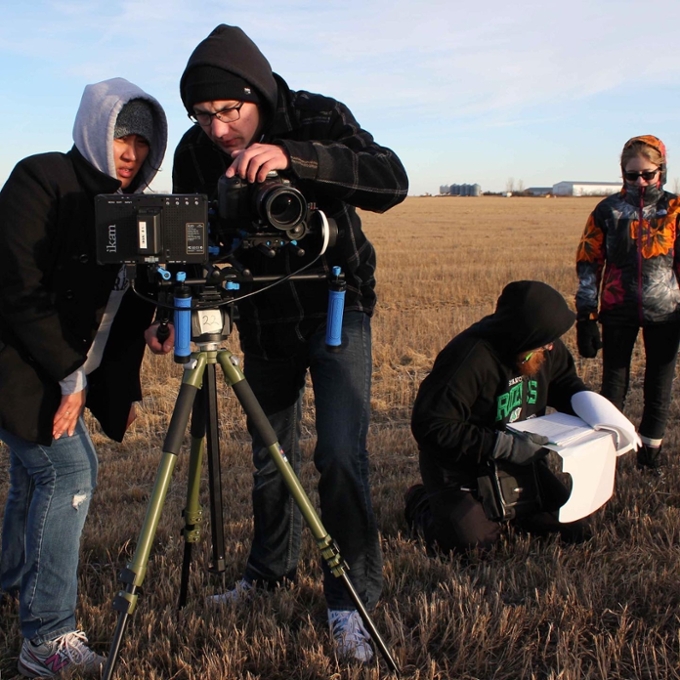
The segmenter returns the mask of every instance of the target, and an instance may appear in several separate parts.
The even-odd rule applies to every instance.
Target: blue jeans
[[[49,446],[33,444],[0,429],[0,438],[10,449],[10,487],[5,509],[2,534],[2,554],[0,558],[0,587],[7,592],[19,592],[21,630],[24,637],[38,644],[76,629],[75,612],[77,593],[77,574],[81,534],[96,483],[98,464],[96,453],[88,432],[81,417],[73,436],[64,435]]]
[[[289,358],[267,360],[245,353],[244,374],[264,410],[293,469],[299,475],[301,464],[299,441],[302,397],[308,368],[314,388],[317,440],[313,461],[320,474],[319,491],[322,522],[330,535],[338,543],[341,555],[350,567],[349,577],[363,603],[370,608],[375,606],[382,590],[382,556],[370,497],[366,443],[370,413],[370,389],[372,368],[370,318],[359,311],[344,314],[341,351],[329,352],[325,346],[325,327],[321,327],[306,341],[301,341],[299,351]],[[298,562],[302,524],[301,514],[262,442],[249,422],[249,431],[253,437],[254,481],[253,496],[254,538],[245,573],[246,580],[274,584],[286,579],[294,579]],[[331,574],[324,560],[324,593],[330,609],[355,609],[342,582]]]

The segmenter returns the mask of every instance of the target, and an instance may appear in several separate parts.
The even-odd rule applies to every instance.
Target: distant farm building
[[[593,182],[563,181],[552,186],[552,193],[557,196],[603,196],[615,193],[621,189],[623,183]]]
[[[440,186],[440,195],[465,196],[481,196],[482,194],[481,186],[478,184],[454,184],[452,185],[446,185]]]
[[[525,193],[531,196],[547,196],[553,192],[553,187],[530,187],[525,190]]]

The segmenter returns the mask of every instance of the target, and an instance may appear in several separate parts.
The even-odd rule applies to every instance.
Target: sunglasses
[[[633,182],[637,181],[637,179],[641,177],[644,181],[650,181],[654,179],[660,168],[657,168],[653,170],[639,171],[624,171],[623,175],[626,181]]]
[[[527,353],[524,358],[520,363],[523,364],[527,363],[536,353],[541,352],[547,352],[552,351],[553,347],[554,347],[554,343],[549,343],[549,344]]]

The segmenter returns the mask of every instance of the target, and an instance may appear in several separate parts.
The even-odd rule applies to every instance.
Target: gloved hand
[[[543,458],[548,454],[549,450],[544,448],[544,445],[549,443],[549,439],[544,436],[532,433],[525,432],[503,431],[498,433],[496,443],[492,455],[495,460],[502,459],[518,465],[527,465]]]
[[[578,319],[576,324],[577,336],[577,346],[580,355],[585,358],[593,358],[597,355],[597,351],[602,347],[601,337],[597,320],[585,318],[586,319]]]

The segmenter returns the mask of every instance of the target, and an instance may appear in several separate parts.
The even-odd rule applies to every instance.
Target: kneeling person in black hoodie
[[[543,505],[539,509],[513,521],[522,529],[538,535],[557,532],[567,541],[582,541],[587,535],[587,520],[566,524],[557,522],[557,511],[569,498],[569,490],[548,467],[545,461],[547,438],[537,435],[506,430],[506,424],[545,414],[546,406],[572,414],[571,396],[588,389],[576,374],[573,357],[559,338],[575,323],[575,317],[560,294],[548,285],[538,281],[515,281],[506,286],[498,300],[496,310],[455,337],[439,354],[430,373],[421,384],[412,413],[412,431],[420,450],[420,469],[424,484],[411,487],[406,496],[406,516],[410,525],[422,533],[430,550],[436,548],[444,552],[491,548],[499,539],[503,525],[485,511],[478,482],[491,461],[503,464],[520,475],[532,465]]]

